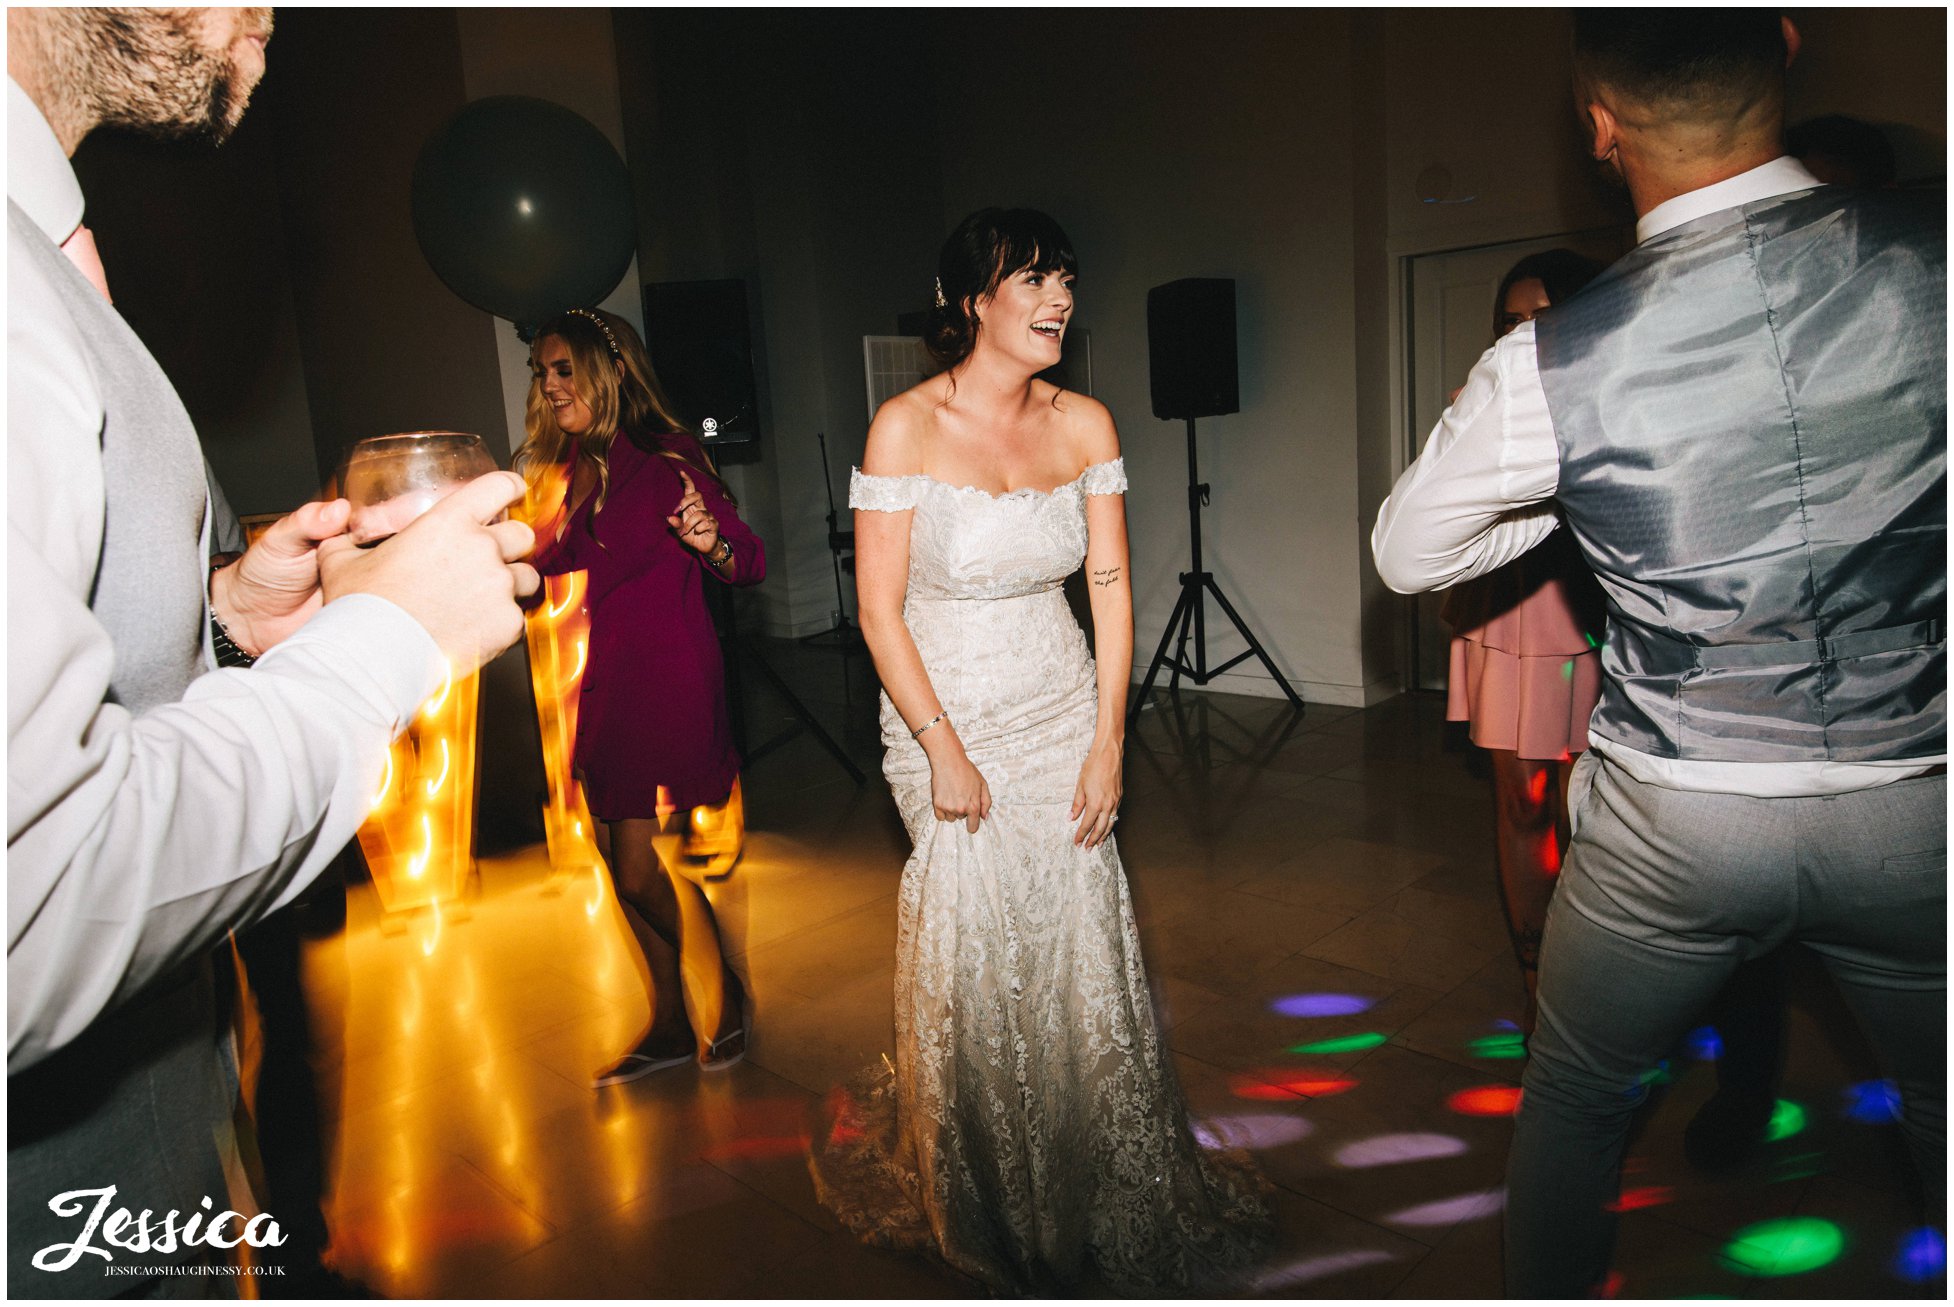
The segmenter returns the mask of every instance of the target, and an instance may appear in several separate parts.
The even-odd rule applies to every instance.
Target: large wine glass
[[[358,442],[349,453],[342,481],[342,492],[353,506],[348,529],[356,545],[371,546],[393,535],[461,485],[498,468],[479,435],[447,431],[426,431],[369,437]]]

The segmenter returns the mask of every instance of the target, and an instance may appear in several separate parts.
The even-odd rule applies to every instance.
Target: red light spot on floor
[[[1291,1101],[1298,1097],[1308,1098],[1325,1097],[1343,1093],[1354,1087],[1358,1081],[1345,1077],[1314,1075],[1300,1075],[1286,1071],[1272,1071],[1265,1077],[1241,1075],[1233,1078],[1232,1087],[1235,1097],[1260,1101]]]
[[[708,1161],[796,1156],[806,1154],[809,1140],[802,1136],[796,1136],[752,1137],[727,1142],[704,1151],[701,1156]],[[830,1136],[832,1142],[858,1142],[862,1137],[862,1131],[853,1128],[845,1138],[838,1127]]]
[[[1626,1279],[1621,1272],[1615,1271],[1610,1273],[1598,1291],[1597,1296],[1602,1299],[1617,1299]]]
[[[1624,1190],[1615,1202],[1609,1205],[1607,1210],[1618,1213],[1663,1205],[1673,1201],[1673,1190],[1666,1186],[1645,1186]]]
[[[1460,1114],[1475,1116],[1511,1116],[1517,1111],[1522,1093],[1520,1088],[1512,1086],[1485,1086],[1455,1092],[1447,1101],[1448,1108]]]

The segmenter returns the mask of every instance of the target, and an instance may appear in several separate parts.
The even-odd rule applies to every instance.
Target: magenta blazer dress
[[[731,735],[720,646],[706,605],[704,587],[719,584],[753,585],[765,576],[764,548],[716,481],[699,470],[706,461],[694,437],[684,433],[632,437],[621,432],[611,445],[609,494],[593,525],[588,505],[579,505],[561,541],[539,547],[532,561],[542,575],[588,572],[586,597],[591,623],[573,766],[582,777],[592,815],[607,821],[657,816],[660,786],[667,790],[667,802],[681,809],[725,800],[741,766]],[[683,495],[680,468],[684,467],[734,552],[723,579],[696,551],[681,543],[666,521]],[[688,456],[689,467],[651,449],[665,449]]]

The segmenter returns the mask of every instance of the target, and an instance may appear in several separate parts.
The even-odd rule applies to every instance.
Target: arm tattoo
[[[1090,573],[1093,586],[1106,587],[1116,582],[1121,578],[1122,569],[1118,567],[1095,570]]]

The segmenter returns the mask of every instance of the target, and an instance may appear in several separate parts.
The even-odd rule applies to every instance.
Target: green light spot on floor
[[[1795,1217],[1765,1221],[1740,1230],[1723,1250],[1722,1256],[1733,1269],[1743,1274],[1761,1277],[1775,1277],[1805,1273],[1829,1264],[1838,1258],[1845,1246],[1844,1234],[1836,1225],[1822,1219]]]
[[[1472,1040],[1468,1047],[1470,1052],[1476,1057],[1497,1060],[1516,1060],[1526,1057],[1525,1036],[1514,1030]]]
[[[1373,1032],[1328,1039],[1291,1047],[1288,1052],[1309,1055],[1330,1055],[1367,1050],[1383,1044],[1388,1039],[1385,1034]]]
[[[1786,1100],[1778,1100],[1767,1128],[1766,1140],[1774,1142],[1795,1136],[1803,1131],[1807,1123],[1805,1110],[1799,1104]]]

